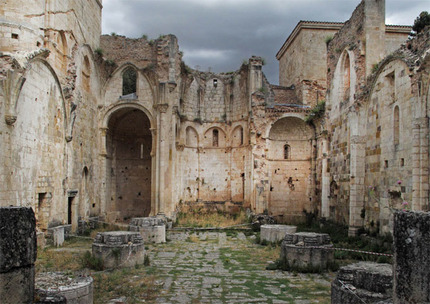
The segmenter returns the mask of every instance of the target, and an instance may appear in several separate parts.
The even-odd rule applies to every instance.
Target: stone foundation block
[[[93,303],[93,281],[92,277],[83,277],[81,276],[72,278],[63,273],[55,273],[41,273],[37,275],[36,282],[37,294],[47,295],[46,296],[43,303],[56,303],[79,304],[89,304]],[[45,302],[50,300],[53,301],[57,300],[58,302]],[[62,298],[66,298],[66,302],[62,302]]]
[[[260,228],[260,238],[262,242],[264,241],[274,243],[276,243],[283,240],[286,234],[288,233],[292,234],[296,233],[297,228],[296,226],[284,225],[262,225]]]
[[[145,254],[143,239],[139,232],[114,231],[110,232],[104,232],[98,233],[92,246],[92,253],[94,256],[102,259],[104,263],[104,268],[129,267],[143,263]]]
[[[420,212],[400,211],[395,213],[394,222],[394,294],[393,299],[395,304],[402,303],[430,303],[430,212]]]
[[[147,217],[143,218],[133,218],[129,225],[129,231],[136,231],[140,233],[142,237],[145,242],[156,243],[166,243],[166,228],[164,219],[160,218],[152,217]]]
[[[16,268],[4,273],[0,273],[0,303],[5,304],[28,303],[32,303],[34,295],[34,290],[35,270],[34,265],[29,265],[31,266],[27,266]]]
[[[335,279],[332,284],[331,291],[331,303],[336,304],[340,303],[345,304],[353,304],[372,303],[389,302],[391,297],[392,287],[392,266],[389,264],[381,264],[369,262],[361,262],[343,267],[339,270]]]
[[[281,250],[280,259],[283,269],[288,270],[294,270],[308,272],[319,272],[328,269],[334,261],[334,252],[332,243],[328,234],[322,234],[302,232],[291,234],[287,233],[281,245]]]
[[[0,207],[0,298],[2,304],[17,303],[32,303],[34,295],[34,263],[36,259],[37,253],[36,222],[33,210],[31,208],[17,207]]]
[[[59,247],[61,247],[63,244],[65,239],[64,228],[63,226],[57,226],[59,227],[52,228],[53,234],[54,246]]]

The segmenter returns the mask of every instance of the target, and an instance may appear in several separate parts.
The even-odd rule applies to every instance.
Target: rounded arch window
[[[123,73],[123,78],[122,76],[123,81],[122,90],[122,95],[127,95],[131,94],[136,93],[137,89],[137,73],[135,69],[131,67],[127,67]]]

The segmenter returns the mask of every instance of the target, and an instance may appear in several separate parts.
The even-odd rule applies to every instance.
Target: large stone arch
[[[106,177],[104,182],[106,186],[106,195],[105,212],[110,220],[126,220],[131,217],[146,216],[154,212],[155,162],[155,158],[153,153],[155,142],[152,116],[146,108],[136,103],[124,103],[119,105],[112,106],[106,113],[102,121],[102,150],[104,147]]]
[[[45,230],[51,225],[65,222],[66,218],[65,197],[62,184],[66,177],[65,155],[66,151],[66,135],[67,117],[62,89],[55,71],[44,59],[37,57],[30,61],[24,75],[26,80],[22,86],[14,107],[16,116],[10,135],[10,143],[7,154],[12,156],[6,165],[8,171],[13,172],[4,183],[7,190],[13,192],[10,198],[10,202],[17,206],[30,206],[35,210],[39,228]]]
[[[330,110],[330,115],[331,119],[332,119],[338,116],[354,101],[354,97],[356,88],[357,77],[355,69],[355,57],[354,52],[349,50],[345,49],[340,56],[334,72],[333,78],[331,82],[330,94],[327,105]]]
[[[304,214],[303,211],[312,212],[315,204],[315,198],[312,192],[312,165],[314,130],[302,119],[295,115],[281,118],[272,124],[266,140],[268,151],[267,156],[269,168],[269,213],[273,215],[281,217],[282,221],[295,222],[300,221]],[[285,157],[285,152],[286,146],[289,152],[288,157]]]

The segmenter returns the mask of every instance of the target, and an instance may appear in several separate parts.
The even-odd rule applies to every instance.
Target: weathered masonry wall
[[[402,201],[411,201],[411,162],[412,128],[413,112],[412,108],[414,97],[411,93],[411,84],[406,65],[399,62],[385,63],[383,70],[379,61],[393,50],[394,43],[407,38],[407,27],[385,26],[385,1],[362,1],[350,18],[334,37],[328,45],[328,78],[330,91],[327,95],[328,125],[330,140],[330,182],[323,185],[322,192],[330,194],[326,215],[335,220],[349,225],[351,234],[355,234],[355,228],[364,225],[373,229],[380,227],[381,231],[388,232],[392,224],[389,208],[399,208]],[[377,71],[379,76],[374,78],[372,83],[368,83],[367,76]],[[373,41],[379,41],[377,46]]]
[[[294,85],[298,90],[299,94],[299,98],[304,104],[313,105],[324,98],[326,87],[327,65],[326,61],[327,51],[326,43],[341,27],[343,23],[318,22],[300,21],[285,42],[276,56],[279,62],[279,85],[288,87]]]

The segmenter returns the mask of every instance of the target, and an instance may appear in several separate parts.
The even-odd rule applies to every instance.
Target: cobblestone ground
[[[264,270],[269,261],[265,254],[267,248],[254,244],[252,237],[246,237],[242,232],[230,237],[225,233],[207,232],[197,233],[169,233],[168,238],[172,241],[162,245],[150,246],[148,250],[151,260],[151,265],[155,270],[159,283],[162,287],[154,303],[288,303],[330,303],[330,284],[334,276],[333,274],[304,274],[279,271]]]

